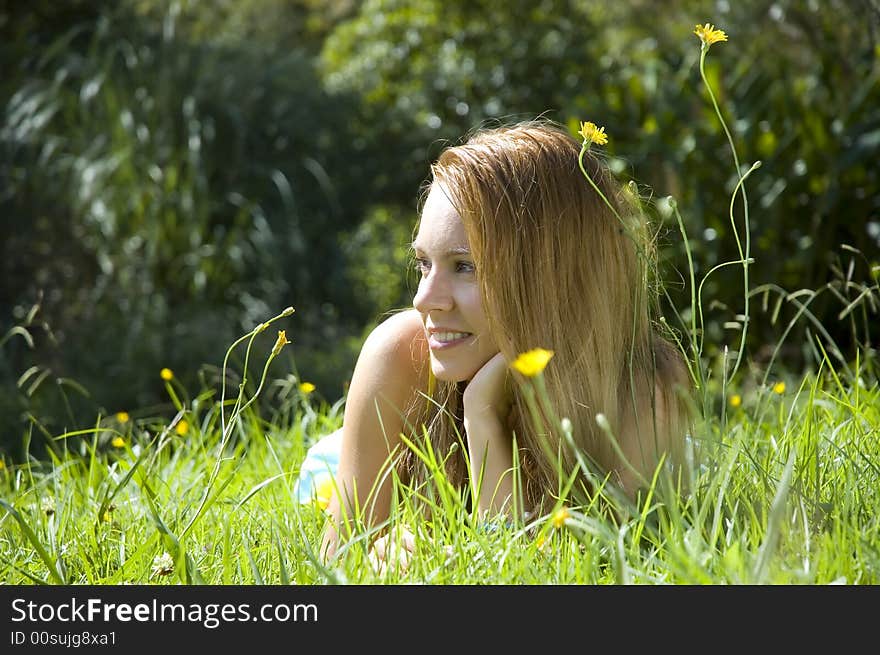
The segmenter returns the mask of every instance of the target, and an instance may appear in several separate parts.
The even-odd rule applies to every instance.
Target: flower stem
[[[740,262],[743,268],[744,321],[736,360],[730,375],[730,380],[734,377],[741,363],[743,354],[749,321],[749,302],[750,298],[749,289],[749,276],[748,267],[751,262],[750,253],[750,226],[748,200],[745,187],[743,183],[745,179],[756,167],[755,165],[743,176],[739,160],[731,133],[723,117],[714,93],[705,72],[705,59],[709,46],[704,42],[701,51],[699,67],[702,80],[711,100],[715,112],[725,133],[733,158],[738,179],[737,185],[732,194],[729,212],[730,221],[740,256]],[[738,190],[741,194],[743,201],[745,236],[745,250],[741,246],[739,235],[733,213],[734,200]]]

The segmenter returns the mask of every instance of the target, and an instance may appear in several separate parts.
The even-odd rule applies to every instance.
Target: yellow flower
[[[740,395],[734,394],[729,398],[729,403],[731,407],[735,408],[739,407],[742,403],[742,399]]]
[[[327,476],[316,485],[315,494],[315,502],[322,510],[327,508],[334,493],[334,478]]]
[[[543,371],[547,364],[554,354],[553,351],[540,348],[536,348],[519,355],[511,366],[520,373],[528,377],[533,377]]]
[[[272,350],[272,355],[275,356],[281,351],[283,347],[291,342],[286,338],[286,334],[285,330],[279,330],[276,342]]]
[[[536,546],[538,551],[544,552],[545,548],[547,544],[547,538],[545,534],[540,534],[536,539]]]
[[[605,145],[608,141],[608,137],[605,133],[605,127],[597,127],[595,123],[589,122],[582,122],[580,130],[578,134],[582,136],[586,142],[593,143],[600,145]]]
[[[308,382],[304,382],[299,385],[299,390],[302,394],[307,395],[315,391],[316,387],[313,383]]]
[[[112,439],[111,444],[113,447],[118,448],[123,448],[125,445],[125,441],[121,436],[117,436]]]
[[[774,384],[773,389],[774,392],[780,395],[784,393],[786,389],[786,385],[784,381],[779,381]]]
[[[3,471],[6,467],[5,463],[1,458],[0,460],[0,471]]]
[[[700,38],[705,48],[717,42],[727,41],[727,37],[724,31],[715,29],[713,25],[707,23],[703,26],[697,25],[695,27],[694,34]]]
[[[184,418],[177,423],[176,428],[176,435],[183,436],[187,434],[189,430],[189,424]]]
[[[115,417],[118,422],[122,424],[126,423],[131,419],[128,413],[124,411],[121,411],[116,413]]]
[[[560,529],[564,527],[566,520],[570,517],[570,513],[567,507],[563,506],[555,512],[552,516],[551,520],[552,524],[555,528]]]
[[[172,370],[166,367],[161,369],[160,374],[161,378],[166,381],[171,381],[174,377]]]

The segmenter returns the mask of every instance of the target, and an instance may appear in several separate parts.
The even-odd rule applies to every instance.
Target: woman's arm
[[[345,539],[356,511],[360,511],[366,523],[373,526],[389,516],[391,495],[391,476],[389,472],[400,446],[400,433],[404,430],[405,414],[419,391],[426,389],[427,373],[427,357],[421,320],[416,310],[409,310],[392,316],[376,327],[366,340],[357,361],[348,392],[343,420],[341,453],[336,480],[338,491],[332,498],[328,507],[330,518],[324,534],[322,549],[325,559],[335,554],[340,538]]]
[[[470,460],[470,481],[480,515],[492,518],[501,513],[509,513],[513,489],[512,435],[508,427],[508,418],[512,401],[508,363],[499,352],[480,368],[466,387],[463,398],[464,412],[464,425],[467,437]]]

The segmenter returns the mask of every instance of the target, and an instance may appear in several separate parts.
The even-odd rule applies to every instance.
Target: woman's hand
[[[415,546],[415,536],[406,526],[398,526],[390,532],[377,539],[373,544],[369,552],[369,561],[374,572],[378,575],[384,577],[387,573],[389,568],[396,569],[398,573],[405,573],[409,566]]]
[[[482,420],[488,418],[496,418],[505,426],[512,402],[512,382],[509,371],[509,364],[500,352],[485,363],[476,373],[466,386],[463,396],[464,409],[465,417],[474,420]]]

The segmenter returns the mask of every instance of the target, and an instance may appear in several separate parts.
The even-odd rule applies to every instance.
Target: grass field
[[[880,571],[880,387],[859,377],[846,381],[828,369],[800,381],[755,388],[695,428],[692,490],[673,502],[651,498],[631,509],[610,501],[585,507],[561,507],[528,523],[487,530],[473,524],[458,494],[438,484],[432,521],[420,520],[416,505],[404,497],[391,519],[392,528],[405,526],[419,534],[408,569],[389,566],[378,572],[369,560],[365,537],[355,538],[336,560],[323,564],[317,554],[325,515],[318,503],[298,504],[292,488],[307,447],[341,423],[341,403],[331,406],[299,391],[285,412],[266,422],[247,407],[222,429],[217,406],[196,397],[168,425],[151,418],[109,417],[97,428],[59,440],[59,452],[49,460],[5,465],[0,473],[3,515],[0,519],[0,580],[7,584],[55,583],[78,584],[379,584],[404,582],[434,584],[877,584]],[[178,398],[182,394],[171,379],[167,389]]]
[[[325,514],[318,502],[299,503],[293,488],[308,446],[341,426],[342,400],[329,406],[296,379],[266,381],[270,364],[287,342],[282,331],[256,385],[241,385],[236,399],[227,399],[226,389],[186,390],[167,368],[160,373],[177,416],[119,414],[97,418],[95,427],[50,438],[55,445],[47,458],[29,457],[22,463],[0,460],[0,584],[389,584],[877,584],[880,579],[880,390],[871,348],[846,364],[836,348],[834,363],[810,344],[822,366],[810,374],[781,376],[775,367],[748,371],[744,357],[750,300],[772,289],[753,288],[749,280],[750,230],[745,180],[759,165],[742,166],[703,68],[708,47],[727,38],[708,24],[695,30],[701,44],[700,72],[718,119],[728,138],[738,181],[731,195],[730,221],[740,258],[717,265],[697,281],[688,249],[690,311],[678,326],[702,407],[689,439],[690,465],[686,492],[671,494],[658,487],[634,506],[601,491],[588,506],[573,506],[564,498],[548,514],[489,529],[473,520],[460,493],[436,475],[430,522],[410,490],[398,484],[389,530],[413,530],[418,537],[408,566],[375,566],[368,553],[373,534],[360,532],[328,563],[318,556]],[[723,375],[708,376],[703,348],[702,284],[712,272],[727,264],[742,267],[744,310],[735,323],[741,335],[734,362],[722,362]],[[845,282],[848,321],[880,295],[876,280],[850,303],[851,280]],[[811,319],[802,291],[779,295],[798,309],[797,318]],[[243,368],[247,372],[252,338],[289,309],[237,341],[230,350],[249,339]],[[256,401],[265,387],[278,392],[267,414]],[[584,147],[607,140],[603,127],[601,132],[584,133]],[[671,208],[687,247],[684,225],[673,201]]]

